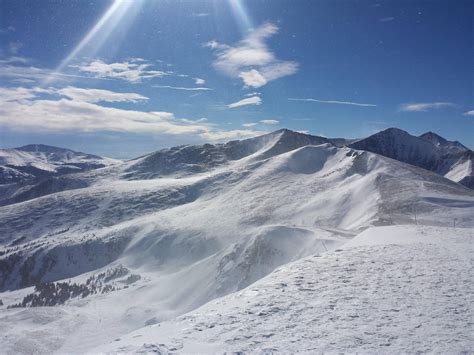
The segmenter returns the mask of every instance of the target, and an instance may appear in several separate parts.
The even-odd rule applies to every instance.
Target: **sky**
[[[473,25],[474,2],[465,0],[428,1],[410,0],[391,1],[367,0],[94,0],[0,0],[0,148],[10,148],[32,143],[41,143],[118,158],[131,158],[163,148],[182,144],[213,143],[245,138],[283,128],[330,137],[361,138],[390,127],[397,127],[417,135],[431,130],[474,149],[474,40]]]

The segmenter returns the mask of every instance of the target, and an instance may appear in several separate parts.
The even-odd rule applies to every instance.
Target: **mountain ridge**
[[[24,351],[24,344],[48,352],[86,352],[133,332],[185,314],[215,299],[240,291],[283,265],[312,255],[316,258],[334,250],[336,260],[340,248],[354,236],[371,227],[409,225],[451,226],[456,222],[456,229],[473,228],[474,192],[433,172],[374,153],[347,147],[338,147],[326,139],[288,131],[279,131],[263,137],[217,145],[182,146],[103,168],[50,178],[34,186],[7,185],[14,195],[26,198],[0,207],[0,297],[6,306],[0,308],[0,324],[9,324],[2,331],[7,334],[3,346],[8,352]],[[170,161],[167,172],[161,169]],[[43,337],[35,336],[39,330]]]
[[[352,148],[369,151],[435,172],[467,187],[473,189],[474,170],[473,169],[473,152],[459,142],[451,142],[432,132],[428,132],[418,137],[412,135],[407,132],[397,128],[388,128],[388,129],[378,132],[368,137],[357,141],[349,145]]]

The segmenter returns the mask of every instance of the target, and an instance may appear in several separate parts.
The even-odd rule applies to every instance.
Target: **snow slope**
[[[473,168],[474,154],[473,152],[458,142],[451,142],[432,132],[427,132],[419,137],[413,136],[402,130],[395,128],[390,128],[348,145],[353,148],[364,150],[379,154],[413,165],[435,172],[467,187],[473,188],[474,174]]]
[[[420,352],[453,353],[470,352],[474,343],[473,306],[473,230],[419,226],[392,226],[372,228],[364,231],[340,249],[320,256],[315,255],[284,266],[242,291],[217,299],[194,311],[170,321],[148,326],[92,350],[103,352],[213,353],[236,352],[311,352],[413,353]]]
[[[0,184],[6,184],[31,180],[37,178],[43,178],[58,175],[103,167],[119,163],[120,161],[95,155],[77,152],[67,149],[38,144],[28,145],[13,149],[0,149]]]
[[[158,159],[151,155],[110,167],[68,175],[68,179],[82,186],[73,190],[59,186],[38,197],[0,207],[0,297],[6,305],[0,308],[0,334],[5,352],[85,352],[150,324],[169,320],[193,310],[212,300],[244,289],[284,264],[339,248],[355,235],[371,226],[421,223],[434,226],[450,226],[456,218],[456,226],[474,228],[474,192],[431,172],[375,154],[345,147],[338,148],[319,138],[283,130],[259,138],[216,146],[198,146],[172,149],[168,154],[158,153]],[[125,287],[122,281],[113,282],[116,291],[70,300],[64,306],[5,309],[8,305],[19,303],[36,283],[63,280],[84,283],[88,278],[120,265],[140,276],[139,280]]]

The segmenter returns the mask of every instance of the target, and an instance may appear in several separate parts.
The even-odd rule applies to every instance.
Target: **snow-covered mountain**
[[[114,159],[106,158],[95,155],[72,151],[68,149],[60,148],[39,144],[32,144],[13,149],[0,149],[0,184],[6,184],[20,182],[31,181],[39,178],[43,178],[99,168],[120,162]]]
[[[458,142],[454,142],[448,141],[435,133],[429,132],[417,137],[397,128],[390,128],[348,145],[353,148],[364,150],[379,154],[435,172],[452,180],[470,188],[474,188],[474,172],[473,168],[474,154],[472,151]]]
[[[86,183],[82,178],[76,179],[76,173],[113,166],[123,162],[118,160],[56,147],[35,144],[13,149],[0,149],[0,206],[25,201],[30,199],[60,191],[85,187]]]
[[[373,226],[424,225],[442,228],[453,225],[469,234],[474,226],[474,192],[430,171],[369,152],[346,147],[337,147],[328,139],[284,130],[259,137],[216,145],[183,146],[160,151],[129,161],[98,169],[46,179],[39,184],[11,192],[11,196],[22,198],[0,207],[0,297],[5,305],[0,308],[0,329],[3,349],[7,352],[83,352],[101,349],[112,351],[119,349],[109,343],[121,337],[131,345],[130,352],[147,348],[139,339],[145,333],[133,333],[187,313],[217,298],[239,292],[283,265],[308,257],[334,251],[333,265],[338,263],[339,249],[357,235]],[[244,318],[250,322],[269,312]],[[218,333],[224,332],[219,323],[212,323]],[[175,351],[166,338],[166,351]],[[229,321],[241,326],[231,313]],[[323,266],[314,263],[314,271]],[[150,349],[162,349],[153,343]],[[126,351],[126,344],[116,342]]]

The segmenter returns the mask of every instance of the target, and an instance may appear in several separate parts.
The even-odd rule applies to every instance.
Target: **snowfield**
[[[473,304],[474,298],[473,271],[473,230],[418,226],[374,227],[363,232],[338,250],[305,258],[279,268],[268,276],[243,290],[213,301],[194,311],[170,321],[145,327],[106,345],[91,350],[101,352],[217,353],[232,352],[332,352],[412,353],[421,352],[450,353],[471,352],[474,342]]]
[[[430,171],[370,152],[333,145],[329,139],[283,130],[259,137],[217,145],[184,146],[162,150],[139,158],[92,170],[52,177],[30,185],[0,185],[0,193],[7,191],[6,205],[0,207],[0,300],[0,351],[8,353],[158,352],[297,351],[440,352],[472,350],[472,242],[474,223],[474,191]]]

